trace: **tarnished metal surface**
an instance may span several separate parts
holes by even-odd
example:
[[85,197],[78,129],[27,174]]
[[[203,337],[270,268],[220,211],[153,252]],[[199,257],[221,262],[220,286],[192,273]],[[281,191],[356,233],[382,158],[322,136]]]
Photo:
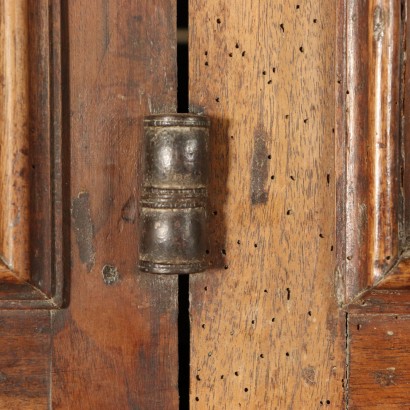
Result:
[[206,268],[206,260],[207,234],[206,230],[207,208],[209,118],[204,116],[188,114],[150,115],[144,119],[144,144],[142,190],[140,202],[140,219],[139,266],[141,270],[153,273],[171,274],[200,272]]

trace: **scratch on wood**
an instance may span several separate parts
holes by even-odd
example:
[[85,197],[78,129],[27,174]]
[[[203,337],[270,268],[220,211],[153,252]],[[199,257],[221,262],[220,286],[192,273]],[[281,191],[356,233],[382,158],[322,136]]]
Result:
[[345,289],[346,285],[345,283],[345,279],[342,272],[343,272],[344,267],[340,266],[336,266],[334,274],[334,286],[336,299],[339,306],[340,307],[342,307],[345,302]]
[[90,211],[89,196],[89,192],[82,192],[72,201],[72,211],[73,223],[76,240],[78,246],[80,259],[82,263],[86,264],[88,272],[92,271],[95,261],[95,250],[93,242],[94,234],[94,228],[92,222]]
[[103,2],[103,16],[102,20],[103,30],[104,49],[105,53],[108,49],[110,41],[109,20],[109,6],[108,1],[104,1],[106,2]]
[[129,198],[122,208],[121,215],[121,217],[125,222],[133,224],[135,223],[137,207],[136,206],[136,199],[134,194],[129,197]]
[[383,37],[384,37],[385,25],[385,14],[383,8],[379,6],[377,6],[374,11],[373,18],[373,31],[374,39],[378,42],[382,41]]
[[268,190],[264,188],[268,178],[268,154],[266,144],[267,137],[266,133],[260,124],[255,130],[254,135],[254,140],[252,161],[251,182],[251,202],[253,205],[266,203],[268,198]]

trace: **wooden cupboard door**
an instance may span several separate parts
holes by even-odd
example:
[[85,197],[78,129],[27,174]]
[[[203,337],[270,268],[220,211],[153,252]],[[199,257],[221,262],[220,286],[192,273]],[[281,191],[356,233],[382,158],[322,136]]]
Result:
[[210,272],[190,277],[190,300],[191,334],[190,403],[192,408],[303,409],[331,408],[368,409],[410,409],[410,376],[406,364],[410,358],[409,339],[410,265],[409,261],[410,141],[408,126],[409,74],[406,47],[410,40],[407,19],[409,1],[378,0],[302,1],[269,1],[259,2],[212,0],[205,2],[190,0],[190,110],[209,114],[213,120],[211,155],[211,203]]
[[0,409],[173,409],[178,408],[177,278],[156,276],[137,272],[137,204],[142,116],[149,113],[176,111],[176,6],[174,1],[156,0],[122,1],[100,0],[1,0],[0,5],[0,94],[2,99],[0,122],[1,129],[0,144],[1,165],[0,248],[1,261],[0,276]]
[[343,264],[346,270],[346,296],[348,317],[347,334],[349,361],[349,383],[347,399],[349,409],[410,409],[410,375],[406,364],[410,358],[409,337],[410,270],[409,249],[410,206],[409,183],[410,138],[409,127],[409,71],[407,66],[406,47],[410,38],[408,23],[408,1],[368,1],[361,2],[346,1],[344,10],[346,21],[344,45],[346,51],[344,87],[349,91],[342,106],[345,110],[344,133],[346,139],[344,147],[345,157],[339,162],[346,167],[345,215],[344,226],[346,234],[341,244],[345,251]]
[[[299,1],[189,0],[189,111],[211,116],[209,271],[189,277],[189,292],[181,310],[190,302],[189,312],[178,310],[178,278],[137,273],[138,186],[143,115],[176,111],[176,1],[154,0],[0,0],[0,130],[0,327],[0,409],[168,409],[184,408],[225,409],[410,408],[410,374],[405,365],[409,358],[409,183],[410,140],[407,130],[409,79],[404,46],[410,42],[407,20],[408,1],[378,0]],[[189,352],[181,348],[189,340],[178,340],[178,313],[190,327]],[[190,380],[188,396],[179,397],[178,367],[180,380]]]

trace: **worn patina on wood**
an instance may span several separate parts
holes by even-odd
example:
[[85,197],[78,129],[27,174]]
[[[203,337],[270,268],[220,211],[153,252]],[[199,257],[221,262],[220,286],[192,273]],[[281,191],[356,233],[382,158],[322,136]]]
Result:
[[190,404],[193,409],[296,409],[341,408],[343,404],[343,380],[345,376],[345,313],[339,309],[336,294],[335,265],[336,218],[335,211],[335,137],[333,132],[335,113],[335,67],[336,3],[332,1],[286,1],[190,0],[190,101],[192,113],[204,112],[212,118],[210,150],[210,258],[214,268],[204,273],[190,276],[191,324],[191,389]]
[[338,150],[341,155],[337,156],[339,224],[338,257],[338,269],[345,282],[343,297],[347,314],[348,382],[346,386],[346,400],[349,409],[372,409],[376,408],[401,409],[410,407],[410,373],[405,365],[410,359],[409,336],[410,289],[409,226],[409,160],[410,156],[409,109],[409,73],[406,52],[410,37],[408,26],[408,0],[367,0],[363,1],[345,0],[339,3],[341,20],[345,23],[339,34],[338,44],[345,59],[340,65],[338,84]]
[[61,88],[61,24],[60,2],[56,0],[43,0],[36,2],[19,0],[15,1],[0,1],[0,76],[2,80],[0,86],[0,97],[2,101],[0,108],[0,199],[0,308],[56,308],[62,304],[63,275],[62,188]]
[[13,1],[1,0],[0,7],[0,154],[0,281],[23,282],[30,278],[29,236],[30,170],[29,161],[29,70],[28,5],[27,0],[17,0]]
[[[29,150],[18,153],[28,160],[30,191],[30,283],[0,283],[0,307],[9,309],[0,311],[0,409],[52,409],[173,409],[178,408],[177,278],[145,274],[138,271],[137,232],[138,165],[139,149],[143,134],[141,125],[144,115],[157,112],[173,112],[176,108],[176,53],[175,0],[123,1],[0,0],[12,9],[24,3],[27,7],[25,17],[18,20],[24,27],[23,45],[15,43],[18,52],[28,51],[28,65],[21,74],[30,78],[19,85],[29,88],[29,108],[24,97],[20,101],[29,120],[28,125],[23,116],[6,117],[10,126],[15,118],[17,125],[28,132]],[[62,271],[64,271],[64,301],[61,294]],[[7,90],[11,92],[9,77],[5,81]]]
[[146,114],[176,111],[176,9],[174,0],[102,1],[77,0],[63,2],[64,41],[63,46],[66,53],[67,87],[65,91],[65,125],[69,178],[65,199],[68,210],[67,220],[70,255],[68,308],[52,314],[52,374],[51,405],[56,409],[82,408],[89,409],[177,409],[178,401],[177,278],[152,275],[138,271],[138,249],[137,211],[140,151],[143,139],[143,119]]

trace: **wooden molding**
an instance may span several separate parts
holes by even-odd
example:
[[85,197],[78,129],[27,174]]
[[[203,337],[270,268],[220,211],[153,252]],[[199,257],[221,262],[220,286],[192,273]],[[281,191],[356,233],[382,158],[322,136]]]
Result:
[[338,139],[339,148],[344,152],[342,163],[337,165],[344,188],[340,190],[338,202],[342,217],[340,225],[344,234],[340,240],[339,265],[344,273],[344,303],[350,303],[359,295],[377,286],[382,287],[392,274],[397,275],[396,266],[408,266],[402,259],[403,247],[401,231],[403,224],[403,208],[401,182],[402,164],[401,154],[402,142],[402,93],[403,54],[405,23],[403,2],[392,0],[368,0],[361,2],[348,0],[344,2],[345,20],[344,35],[339,36],[339,45],[342,49],[344,73],[339,81],[339,93],[343,108],[339,110],[338,131],[343,137]]
[[61,45],[61,27],[60,0],[42,0],[34,2],[26,0],[0,0],[0,79],[0,97],[2,101],[0,112],[0,274],[0,308],[43,308],[60,306],[62,297],[62,217],[61,114]]
[[407,253],[407,256],[402,256],[396,265],[382,281],[378,284],[376,288],[382,290],[393,289],[397,290],[406,289],[410,289],[410,259]]
[[0,280],[21,282],[29,279],[29,198],[30,194],[29,183],[29,77],[28,54],[28,13],[27,0],[18,0],[14,1],[0,0],[1,15],[0,26],[0,76],[2,80],[0,84],[0,97],[1,101],[0,124],[1,133],[0,140],[0,196],[1,200],[0,211]]

